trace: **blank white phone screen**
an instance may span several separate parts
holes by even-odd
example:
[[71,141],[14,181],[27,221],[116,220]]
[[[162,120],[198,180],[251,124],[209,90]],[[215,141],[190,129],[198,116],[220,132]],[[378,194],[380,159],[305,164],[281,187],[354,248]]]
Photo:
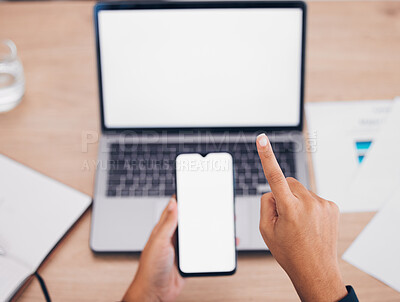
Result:
[[176,163],[177,185],[178,219],[179,266],[182,273],[206,273],[233,272],[236,266],[235,228],[234,215],[233,159],[229,153],[211,153],[204,157],[199,154],[182,154],[177,157]]

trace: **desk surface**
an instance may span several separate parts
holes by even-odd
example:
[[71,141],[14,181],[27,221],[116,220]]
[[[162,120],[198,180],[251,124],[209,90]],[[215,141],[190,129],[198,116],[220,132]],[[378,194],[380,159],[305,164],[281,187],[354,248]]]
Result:
[[[6,114],[0,114],[0,152],[18,161],[89,195],[93,192],[94,176],[97,154],[97,143],[90,144],[87,151],[82,144],[82,138],[88,131],[98,133],[99,121],[94,41],[92,19],[92,2],[20,2],[16,3],[0,3],[0,37],[6,37],[15,41],[25,68],[27,87],[26,95],[18,108]],[[388,99],[400,94],[400,2],[310,2],[309,8],[306,80],[306,101],[374,99]],[[90,216],[89,210],[49,257],[40,270],[54,301],[114,301],[120,299],[134,275],[138,262],[138,255],[94,255],[88,247]],[[232,277],[190,279],[178,301],[299,301],[288,278],[271,256],[263,254],[239,255],[238,272]],[[340,259],[340,264],[346,283],[351,284],[355,287],[361,301],[400,301],[400,294]],[[340,227],[339,252],[340,256],[374,214],[372,213],[342,215]],[[20,301],[44,301],[38,283],[34,279],[20,297]]]

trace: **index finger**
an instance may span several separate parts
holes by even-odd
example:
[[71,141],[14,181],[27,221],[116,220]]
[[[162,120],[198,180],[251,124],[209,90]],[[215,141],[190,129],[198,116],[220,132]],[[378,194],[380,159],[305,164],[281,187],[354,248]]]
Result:
[[269,140],[264,133],[257,136],[257,148],[260,159],[263,167],[264,173],[274,196],[278,201],[283,200],[289,196],[293,196],[292,195],[291,191],[284,175],[279,165],[273,152],[272,147]]

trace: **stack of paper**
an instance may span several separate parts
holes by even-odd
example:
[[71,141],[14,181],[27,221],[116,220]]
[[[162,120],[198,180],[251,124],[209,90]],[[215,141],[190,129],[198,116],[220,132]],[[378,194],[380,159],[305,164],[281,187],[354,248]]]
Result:
[[346,193],[345,202],[352,203],[355,208],[361,207],[370,210],[376,210],[384,206],[372,220],[343,255],[343,259],[385,283],[400,292],[400,193],[399,189],[400,183],[400,159],[399,155],[400,143],[400,99],[396,99],[387,120],[382,127],[365,161],[359,170],[351,186]]
[[370,210],[372,207],[364,207],[345,198],[345,194],[352,186],[352,182],[358,173],[360,167],[363,166],[369,155],[369,149],[372,143],[379,132],[381,125],[386,119],[391,110],[393,102],[392,100],[382,100],[378,101],[325,102],[310,103],[306,105],[307,124],[310,136],[316,140],[313,144],[315,147],[312,152],[312,156],[317,190],[317,194],[326,199],[333,201],[337,203],[342,212],[351,211],[361,211]]
[[400,99],[396,99],[386,121],[382,126],[366,157],[346,191],[343,197],[343,202],[351,206],[352,210],[376,211],[380,209],[383,203],[390,199],[400,184]]

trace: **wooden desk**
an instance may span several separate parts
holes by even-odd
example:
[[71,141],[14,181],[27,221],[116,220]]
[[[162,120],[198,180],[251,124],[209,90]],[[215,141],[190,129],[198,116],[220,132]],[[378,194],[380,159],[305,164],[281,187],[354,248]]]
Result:
[[[12,112],[0,115],[0,152],[14,159],[87,194],[92,194],[93,190],[97,144],[91,144],[86,152],[82,150],[82,136],[88,131],[99,131],[98,105],[92,11],[93,2],[19,2],[0,4],[0,37],[8,37],[16,42],[25,69],[27,84],[27,91],[22,103]],[[370,99],[388,99],[400,94],[400,2],[313,2],[309,3],[306,92],[306,101]],[[121,298],[137,269],[138,255],[94,255],[88,247],[90,218],[89,210],[59,245],[40,269],[54,301],[114,301]],[[270,255],[239,255],[238,272],[232,277],[190,279],[178,301],[299,301],[288,278]],[[361,301],[400,301],[400,294],[340,259],[345,281],[355,287]],[[340,256],[374,214],[347,214],[342,216],[340,228],[339,252]],[[43,301],[43,296],[35,279],[21,295],[20,301]]]

